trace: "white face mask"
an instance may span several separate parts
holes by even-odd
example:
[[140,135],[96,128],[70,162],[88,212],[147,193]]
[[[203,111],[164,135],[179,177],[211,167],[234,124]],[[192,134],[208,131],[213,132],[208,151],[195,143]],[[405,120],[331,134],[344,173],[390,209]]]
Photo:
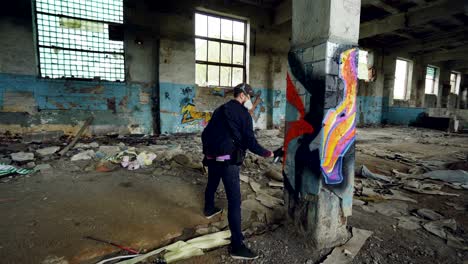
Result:
[[243,104],[246,109],[250,111],[253,107],[252,101],[249,99]]

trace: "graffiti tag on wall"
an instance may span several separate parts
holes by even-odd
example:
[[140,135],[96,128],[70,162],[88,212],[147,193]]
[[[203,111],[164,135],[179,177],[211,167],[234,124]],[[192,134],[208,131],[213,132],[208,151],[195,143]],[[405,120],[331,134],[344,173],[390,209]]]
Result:
[[187,87],[180,90],[183,97],[180,102],[181,111],[180,111],[182,116],[181,120],[181,124],[186,124],[191,123],[197,121],[201,121],[201,126],[205,127],[211,118],[212,114],[211,112],[204,112],[198,111],[195,105],[193,98],[194,98],[193,89],[189,87]]

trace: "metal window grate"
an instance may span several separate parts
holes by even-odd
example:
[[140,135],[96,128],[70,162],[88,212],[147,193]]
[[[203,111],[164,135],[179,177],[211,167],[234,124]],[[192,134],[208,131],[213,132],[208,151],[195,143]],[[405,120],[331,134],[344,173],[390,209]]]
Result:
[[41,77],[58,78],[79,78],[90,79],[98,77],[110,81],[124,81],[124,45],[122,36],[113,36],[116,28],[123,23],[123,0],[35,0],[35,7],[40,74]]

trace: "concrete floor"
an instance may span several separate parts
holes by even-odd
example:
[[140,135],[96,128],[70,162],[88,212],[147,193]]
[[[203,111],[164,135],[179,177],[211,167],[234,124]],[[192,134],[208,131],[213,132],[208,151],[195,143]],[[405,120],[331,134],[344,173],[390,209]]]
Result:
[[3,213],[0,219],[0,255],[3,263],[39,263],[51,256],[63,257],[71,263],[79,263],[114,252],[115,248],[82,238],[89,235],[108,240],[119,242],[136,249],[145,249],[157,247],[162,243],[181,235],[184,229],[207,223],[201,215],[203,187],[173,176],[164,176],[152,177],[151,174],[135,173],[123,170],[109,173],[91,173],[69,172],[55,169],[47,173],[40,173],[6,184],[0,184],[1,199],[14,199],[0,203],[0,209]]
[[[0,209],[2,213],[0,220],[0,258],[2,263],[57,263],[43,260],[62,259],[72,263],[90,263],[117,250],[112,247],[82,238],[89,235],[117,242],[136,249],[152,249],[182,235],[185,231],[209,224],[201,215],[204,185],[207,177],[198,172],[184,168],[161,170],[157,164],[150,168],[132,172],[121,169],[106,173],[96,172],[92,169],[93,161],[73,162],[61,159],[51,162],[54,169],[28,176],[20,176],[0,184]],[[466,157],[468,146],[468,137],[464,136],[448,135],[438,131],[389,127],[360,129],[357,144],[357,165],[364,164],[372,171],[389,175],[394,168],[401,172],[408,172],[414,164],[391,158],[396,154],[437,166],[460,160],[460,155]],[[457,198],[452,198],[407,194],[412,197],[417,196],[426,207],[438,202],[436,206],[440,211],[443,203],[449,198],[464,206],[468,205],[468,191],[456,191],[462,195]],[[353,216],[352,223],[361,228],[378,229],[385,217],[374,214],[370,217],[376,221],[365,225],[370,216],[356,207],[357,216]],[[215,263],[224,262],[224,249],[193,260],[186,263]],[[269,249],[263,256],[263,263],[273,263],[283,253],[286,257],[288,251],[283,252],[280,245]],[[465,211],[448,213],[456,219],[462,232],[468,231],[468,221]],[[281,138],[273,137],[266,132],[259,140],[270,148],[281,145]],[[244,170],[261,181],[264,167],[258,166]],[[252,193],[249,186],[243,183],[242,190],[244,199]],[[389,231],[379,234],[380,239],[396,239]],[[440,257],[450,254],[455,254],[454,263],[461,258],[453,250],[447,249]],[[184,139],[188,148],[195,152],[200,150],[187,145],[199,143]],[[369,252],[370,245],[365,245],[362,252]],[[308,260],[311,256],[304,255],[297,259]],[[269,245],[267,234],[265,245]],[[396,248],[400,245],[391,244]]]

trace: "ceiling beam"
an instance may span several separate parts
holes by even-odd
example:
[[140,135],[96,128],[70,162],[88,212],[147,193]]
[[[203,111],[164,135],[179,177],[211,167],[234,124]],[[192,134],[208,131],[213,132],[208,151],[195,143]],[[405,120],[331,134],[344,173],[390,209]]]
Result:
[[370,21],[361,24],[360,29],[360,38],[366,38],[395,31],[401,29],[410,28],[415,26],[422,25],[436,19],[454,15],[455,14],[464,12],[464,5],[463,1],[443,1],[441,3],[424,7],[417,9],[413,9],[405,13],[401,13],[389,16],[383,19]]
[[468,47],[463,46],[459,48],[448,50],[449,51],[433,52],[429,53],[420,57],[421,61],[425,63],[433,63],[447,61],[454,60],[458,60],[466,58],[466,54],[468,53]]
[[394,14],[396,14],[400,12],[400,10],[387,4],[381,0],[361,0],[361,5],[371,5],[379,8],[384,10],[389,13]]
[[292,0],[284,0],[275,8],[274,19],[274,23],[275,25],[279,25],[289,21],[290,19],[291,21],[292,11]]
[[397,50],[400,52],[408,52],[408,53],[420,51],[436,49],[449,44],[457,42],[466,43],[468,42],[468,28],[461,27],[456,30],[446,33],[441,33],[439,32],[434,34],[429,37],[423,39],[410,41],[405,41],[393,46],[387,48],[393,50]]

